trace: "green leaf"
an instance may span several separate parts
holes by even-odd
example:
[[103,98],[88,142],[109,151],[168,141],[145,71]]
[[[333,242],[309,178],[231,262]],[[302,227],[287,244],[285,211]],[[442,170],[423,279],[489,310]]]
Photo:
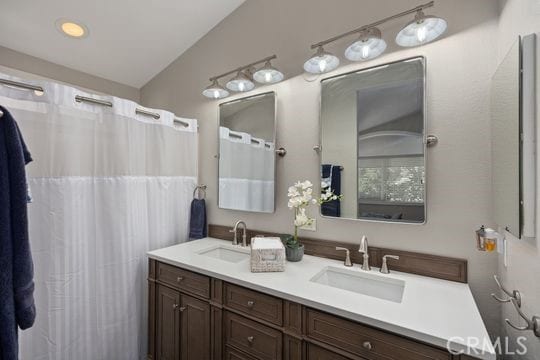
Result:
[[293,235],[287,234],[281,234],[280,237],[284,245],[290,248],[296,249],[297,248],[300,246],[300,242],[295,239]]

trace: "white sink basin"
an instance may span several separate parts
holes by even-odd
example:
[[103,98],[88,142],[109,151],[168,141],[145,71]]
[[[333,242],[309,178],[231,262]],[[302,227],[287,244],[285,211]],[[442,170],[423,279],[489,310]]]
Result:
[[310,279],[313,282],[365,295],[395,302],[401,303],[405,286],[405,282],[401,280],[386,277],[366,272],[353,271],[335,267],[327,267]]
[[242,248],[231,246],[217,245],[198,252],[197,254],[214,258],[228,262],[235,263],[240,262],[249,258],[250,252],[249,248]]

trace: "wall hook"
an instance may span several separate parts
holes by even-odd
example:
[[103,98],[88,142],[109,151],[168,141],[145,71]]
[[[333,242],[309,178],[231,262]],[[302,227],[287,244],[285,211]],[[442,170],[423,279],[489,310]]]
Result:
[[511,292],[504,288],[500,282],[500,281],[497,275],[494,275],[494,279],[497,285],[502,292],[508,296],[508,298],[506,299],[499,298],[498,296],[492,293],[491,296],[496,300],[501,303],[505,303],[510,302],[514,299],[518,307],[521,307],[521,295],[519,291],[515,290]]
[[540,317],[534,315],[531,320],[524,314],[518,305],[516,300],[512,298],[511,301],[518,313],[521,318],[526,322],[526,326],[517,326],[512,324],[509,319],[505,319],[505,321],[508,325],[517,330],[522,331],[532,330],[534,332],[535,336],[540,337]]

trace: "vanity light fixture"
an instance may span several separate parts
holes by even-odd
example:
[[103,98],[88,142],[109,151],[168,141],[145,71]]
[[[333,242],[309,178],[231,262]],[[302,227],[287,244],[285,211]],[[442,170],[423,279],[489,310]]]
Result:
[[207,87],[202,93],[205,97],[213,99],[217,99],[224,98],[228,96],[229,96],[229,92],[218,83],[217,79],[213,80],[212,84]]
[[283,80],[284,76],[281,72],[272,66],[269,59],[262,68],[256,71],[253,75],[254,80],[262,84],[270,84],[279,82]]
[[396,43],[401,46],[406,47],[411,47],[426,44],[436,39],[446,31],[447,27],[447,22],[443,19],[438,17],[425,15],[422,10],[418,10],[415,16],[415,19],[405,26],[396,36]]
[[253,89],[255,85],[254,84],[246,74],[242,71],[238,71],[237,75],[226,83],[226,86],[229,90],[237,92],[244,92],[249,91]]
[[345,57],[351,61],[364,61],[375,58],[382,54],[385,50],[387,46],[386,42],[381,37],[381,32],[378,28],[374,27],[365,30],[360,33],[359,39],[348,47],[345,52]]
[[340,62],[339,58],[323,49],[322,45],[317,47],[316,53],[309,59],[304,63],[304,70],[309,73],[316,74],[320,74],[328,72],[333,70],[338,67]]
[[365,61],[378,57],[386,50],[387,44],[382,38],[382,34],[378,26],[390,21],[398,19],[408,15],[415,14],[415,19],[409,23],[400,31],[396,37],[396,44],[407,47],[414,46],[423,45],[436,39],[444,33],[447,27],[447,22],[441,18],[424,14],[423,10],[434,6],[434,0],[427,3],[388,17],[317,43],[311,45],[311,49],[317,49],[317,53],[304,63],[304,70],[309,73],[315,74],[319,74],[331,71],[339,66],[339,58],[325,51],[322,47],[351,35],[358,34],[359,38],[346,49],[345,56],[349,61]]
[[[206,97],[212,99],[219,99],[224,98],[230,95],[229,90],[233,92],[246,92],[255,88],[254,80],[262,84],[271,84],[279,82],[284,79],[284,74],[271,65],[271,61],[277,58],[276,54],[237,68],[227,72],[210,78],[211,84],[203,90],[202,94]],[[218,79],[237,73],[236,75],[225,84],[226,89],[221,86],[218,82]],[[255,66],[264,63],[264,64],[258,71]]]

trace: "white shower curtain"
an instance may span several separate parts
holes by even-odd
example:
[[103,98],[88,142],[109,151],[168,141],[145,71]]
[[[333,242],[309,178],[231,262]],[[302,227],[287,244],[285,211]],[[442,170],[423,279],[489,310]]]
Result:
[[[147,251],[185,241],[188,237],[189,206],[197,176],[197,120],[175,118],[174,114],[160,110],[147,109],[160,115],[159,120],[134,112],[139,106],[131,101],[105,96],[98,97],[67,86],[46,82],[32,82],[44,88],[44,93],[39,93],[0,85],[0,104],[8,108],[18,123],[34,160],[27,168],[33,203],[29,204],[30,237],[35,269],[37,319],[34,327],[20,334],[20,359],[117,360],[146,358],[146,305]],[[75,101],[75,95],[98,98],[112,103],[112,107]],[[0,74],[1,78],[29,82]]]

